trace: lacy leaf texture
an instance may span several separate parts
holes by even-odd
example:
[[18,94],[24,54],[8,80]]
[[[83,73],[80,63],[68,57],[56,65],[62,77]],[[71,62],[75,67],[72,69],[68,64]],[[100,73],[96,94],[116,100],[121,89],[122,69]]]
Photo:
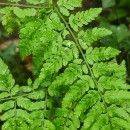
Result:
[[116,56],[121,52],[111,47],[97,47],[94,43],[98,42],[101,38],[111,34],[111,31],[104,28],[95,27],[84,30],[82,26],[90,24],[101,12],[102,8],[92,8],[85,11],[81,11],[72,14],[72,11],[76,8],[80,8],[82,4],[82,0],[59,0],[57,2],[46,0],[26,0],[27,4],[24,6],[19,4],[20,0],[9,0],[9,6],[3,7],[0,11],[3,15],[2,19],[2,23],[10,34],[15,28],[19,28],[19,34],[20,40],[19,49],[22,60],[28,55],[32,55],[33,61],[33,72],[35,80],[28,79],[28,84],[25,86],[20,86],[16,84],[6,64],[0,58],[0,119],[2,123],[1,129],[4,130],[130,130],[130,94],[129,90],[130,86],[126,82],[126,73],[125,64],[124,60],[119,66],[116,61]]

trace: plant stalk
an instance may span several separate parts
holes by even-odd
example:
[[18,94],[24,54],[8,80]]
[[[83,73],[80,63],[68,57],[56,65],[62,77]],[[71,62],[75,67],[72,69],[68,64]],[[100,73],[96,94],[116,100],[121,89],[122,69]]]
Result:
[[8,3],[0,2],[0,5],[3,6],[14,6],[26,8],[33,8],[40,9],[38,8],[48,7],[48,6],[47,2],[46,4],[43,4],[40,6],[28,5],[15,3]]

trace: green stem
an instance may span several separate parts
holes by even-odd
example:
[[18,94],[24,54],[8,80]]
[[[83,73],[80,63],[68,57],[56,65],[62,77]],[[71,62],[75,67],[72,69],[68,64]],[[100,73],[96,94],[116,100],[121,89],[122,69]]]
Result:
[[[25,97],[29,95],[29,94],[33,92],[33,89],[31,92],[27,93],[22,93],[24,94],[14,96],[1,99],[0,100],[1,101],[5,101],[12,100],[16,99],[20,97]],[[44,91],[46,89],[42,88],[44,89],[39,89],[42,90]],[[35,92],[36,92],[40,90],[35,90]]]
[[43,4],[40,6],[27,5],[23,4],[13,3],[8,3],[0,2],[0,5],[5,6],[14,6],[26,8],[35,8],[40,9],[38,8],[48,7],[48,4]]
[[0,101],[4,101],[11,100],[15,99],[19,97],[24,97],[29,95],[31,93],[26,93],[28,94],[24,94],[12,97],[6,98],[1,99]]
[[15,130],[17,130],[17,109],[16,111],[17,107],[16,109],[17,103],[15,99],[14,108],[14,112],[15,124]]
[[47,108],[47,91],[46,89],[45,98],[45,102],[44,106],[45,104],[44,109],[42,120],[42,126],[43,130],[44,130],[44,123],[43,123],[45,119],[45,115]]
[[[95,86],[97,89],[103,102],[105,109],[106,107],[106,112],[108,116],[109,120],[110,124],[111,123],[110,118],[107,107],[107,105],[101,91],[98,89],[98,84],[95,77],[93,72],[90,66],[87,61],[85,56],[82,50],[82,48],[79,43],[76,37],[72,31],[70,27],[60,12],[59,13],[58,7],[54,6],[54,8],[59,16],[60,16],[61,19],[64,23],[68,29],[74,40],[76,44],[76,45],[78,48],[86,64],[86,65],[88,68],[90,72],[92,77],[95,84]],[[111,128],[112,130],[112,126],[111,124]]]

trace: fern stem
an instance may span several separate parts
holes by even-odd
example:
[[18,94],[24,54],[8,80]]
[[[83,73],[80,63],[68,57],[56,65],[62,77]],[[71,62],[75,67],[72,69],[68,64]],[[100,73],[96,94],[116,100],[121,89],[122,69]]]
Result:
[[21,4],[15,3],[17,4],[13,3],[8,3],[0,2],[0,5],[5,6],[14,6],[26,8],[37,8],[37,9],[45,7],[45,8],[48,7],[48,4],[42,4],[42,6],[37,6],[29,5]]
[[44,130],[44,123],[43,123],[45,119],[45,115],[44,115],[46,111],[47,107],[47,91],[46,89],[45,95],[45,99],[44,110],[42,120],[42,126],[43,130]]
[[22,96],[25,97],[23,96],[28,96],[30,93],[26,94],[20,95],[14,97],[4,98],[0,100],[3,101],[15,99]]
[[15,124],[15,130],[17,130],[17,110],[16,109],[17,103],[15,99],[14,106],[14,112],[15,122],[16,126]]
[[[4,101],[9,100],[16,99],[20,97],[23,97],[28,96],[32,91],[33,93],[33,89],[31,92],[27,93],[26,93],[19,95],[13,97],[13,96],[6,98],[1,99],[0,101]],[[40,90],[35,90],[35,92],[39,91]],[[44,91],[44,87],[43,89],[40,89]]]
[[68,30],[72,36],[76,44],[76,45],[78,48],[86,64],[86,65],[90,72],[94,82],[95,86],[97,89],[103,102],[104,106],[106,110],[106,112],[108,116],[110,124],[111,130],[112,130],[112,127],[109,113],[108,112],[107,105],[101,91],[98,89],[98,84],[95,77],[93,72],[90,66],[87,61],[85,56],[79,43],[76,37],[72,31],[70,27],[62,15],[59,11],[58,6],[57,8],[54,4],[54,9],[55,9],[57,13],[60,17],[66,26]]

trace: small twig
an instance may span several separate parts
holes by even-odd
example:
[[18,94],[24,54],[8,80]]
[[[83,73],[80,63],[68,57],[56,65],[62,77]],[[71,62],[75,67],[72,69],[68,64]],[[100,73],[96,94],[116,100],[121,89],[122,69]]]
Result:
[[0,5],[3,6],[16,6],[26,8],[37,8],[37,9],[45,7],[45,8],[49,6],[48,5],[47,3],[45,4],[43,4],[40,6],[28,5],[15,3],[8,3],[0,2]]

